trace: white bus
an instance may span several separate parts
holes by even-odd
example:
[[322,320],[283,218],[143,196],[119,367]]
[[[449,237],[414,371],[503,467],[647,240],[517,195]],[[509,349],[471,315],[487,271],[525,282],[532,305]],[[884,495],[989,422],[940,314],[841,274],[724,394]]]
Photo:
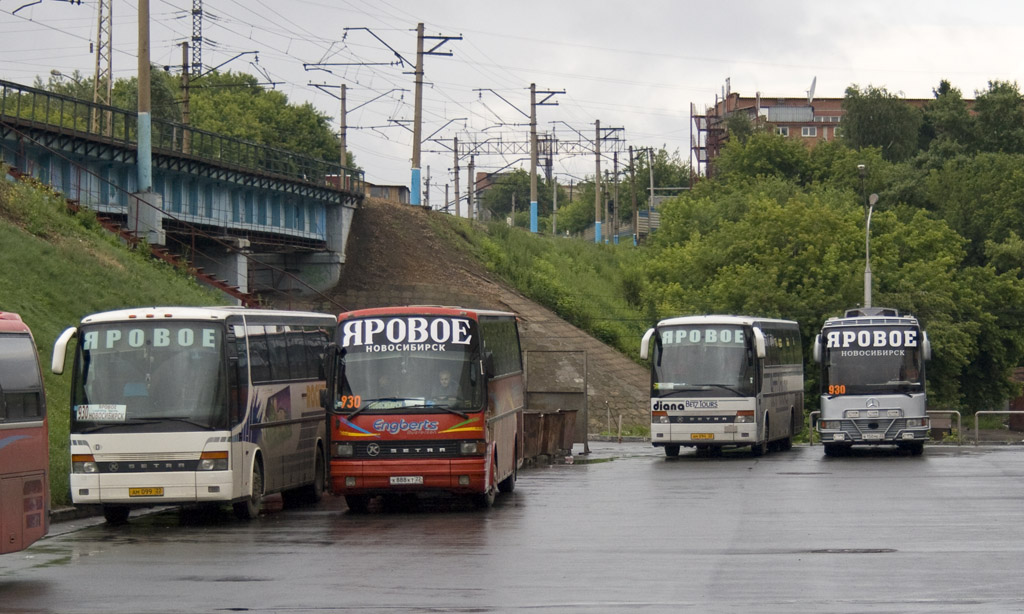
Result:
[[828,318],[816,339],[813,350],[815,361],[821,364],[820,415],[817,428],[826,456],[847,452],[852,445],[895,445],[916,455],[921,454],[930,429],[930,420],[927,414],[924,363],[932,354],[927,334],[913,316],[899,314],[897,310],[888,308],[849,309],[843,317]]
[[[725,447],[749,446],[755,456],[774,448],[788,450],[803,421],[803,368],[801,338],[798,324],[792,321],[728,315],[706,315],[665,319],[645,333],[641,345],[641,358],[652,358],[651,381],[651,435],[653,446],[664,448],[667,456],[678,456],[681,446],[696,447],[698,455],[718,453]],[[648,349],[653,338],[653,353]]]
[[264,494],[282,492],[287,501],[319,500],[326,482],[326,415],[318,400],[324,385],[320,364],[336,323],[335,315],[237,308],[152,307],[103,312],[84,317],[78,327],[67,328],[55,342],[52,372],[63,373],[68,342],[77,337],[71,386],[70,449],[72,464],[70,483],[73,504],[101,504],[108,523],[125,523],[132,507],[175,504],[232,504],[236,515],[243,520],[257,516]]

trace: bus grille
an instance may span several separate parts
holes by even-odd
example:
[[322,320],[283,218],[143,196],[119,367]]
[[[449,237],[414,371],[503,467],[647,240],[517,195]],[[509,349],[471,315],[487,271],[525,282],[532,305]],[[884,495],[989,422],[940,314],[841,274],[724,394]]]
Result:
[[[865,440],[864,433],[883,433],[884,440],[890,440],[896,437],[900,431],[904,430],[907,426],[907,420],[904,418],[871,418],[869,419],[858,419],[854,420],[848,419],[841,420],[841,430],[853,436],[854,440]],[[872,424],[877,424],[877,428],[868,428]]]
[[459,456],[460,440],[442,440],[440,441],[402,441],[360,442],[355,444],[354,458],[365,459],[431,458],[451,458]]

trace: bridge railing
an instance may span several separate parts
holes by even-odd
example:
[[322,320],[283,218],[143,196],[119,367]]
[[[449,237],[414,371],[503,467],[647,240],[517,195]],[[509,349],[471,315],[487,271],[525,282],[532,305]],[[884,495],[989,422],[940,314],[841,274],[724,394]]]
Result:
[[[331,187],[361,194],[365,193],[363,172],[343,166],[339,163],[322,160],[281,149],[201,130],[179,123],[153,118],[152,123],[152,145],[154,153],[178,156],[215,164]],[[138,112],[100,104],[36,88],[0,80],[0,118],[9,118],[21,124],[69,134],[124,147],[138,147]]]

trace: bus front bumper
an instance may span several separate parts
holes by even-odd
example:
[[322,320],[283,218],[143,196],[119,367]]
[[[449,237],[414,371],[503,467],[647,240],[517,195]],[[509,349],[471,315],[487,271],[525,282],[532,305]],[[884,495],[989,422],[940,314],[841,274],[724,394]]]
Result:
[[471,458],[418,460],[414,462],[404,461],[332,460],[330,471],[331,492],[336,495],[372,495],[402,492],[420,492],[439,491],[457,493],[484,493],[486,484],[485,457],[473,457]]
[[753,423],[709,424],[668,424],[652,422],[651,429],[651,441],[656,448],[668,445],[693,446],[707,445],[716,446],[744,446],[749,445],[757,441],[757,425]]
[[228,502],[235,498],[231,471],[210,471],[206,472],[145,472],[118,474],[104,473],[72,473],[69,477],[73,504],[109,504],[143,506],[215,502]]

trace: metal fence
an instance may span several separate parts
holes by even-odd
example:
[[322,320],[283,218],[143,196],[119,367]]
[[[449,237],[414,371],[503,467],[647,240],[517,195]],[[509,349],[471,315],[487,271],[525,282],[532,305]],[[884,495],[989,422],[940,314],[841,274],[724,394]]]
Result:
[[[151,123],[153,153],[188,158],[224,167],[305,182],[363,194],[365,190],[363,172],[343,166],[339,163],[317,159],[285,150],[204,131],[182,124],[153,118]],[[136,148],[138,143],[138,112],[95,103],[40,89],[0,80],[0,121],[74,136],[105,144],[127,148]]]

